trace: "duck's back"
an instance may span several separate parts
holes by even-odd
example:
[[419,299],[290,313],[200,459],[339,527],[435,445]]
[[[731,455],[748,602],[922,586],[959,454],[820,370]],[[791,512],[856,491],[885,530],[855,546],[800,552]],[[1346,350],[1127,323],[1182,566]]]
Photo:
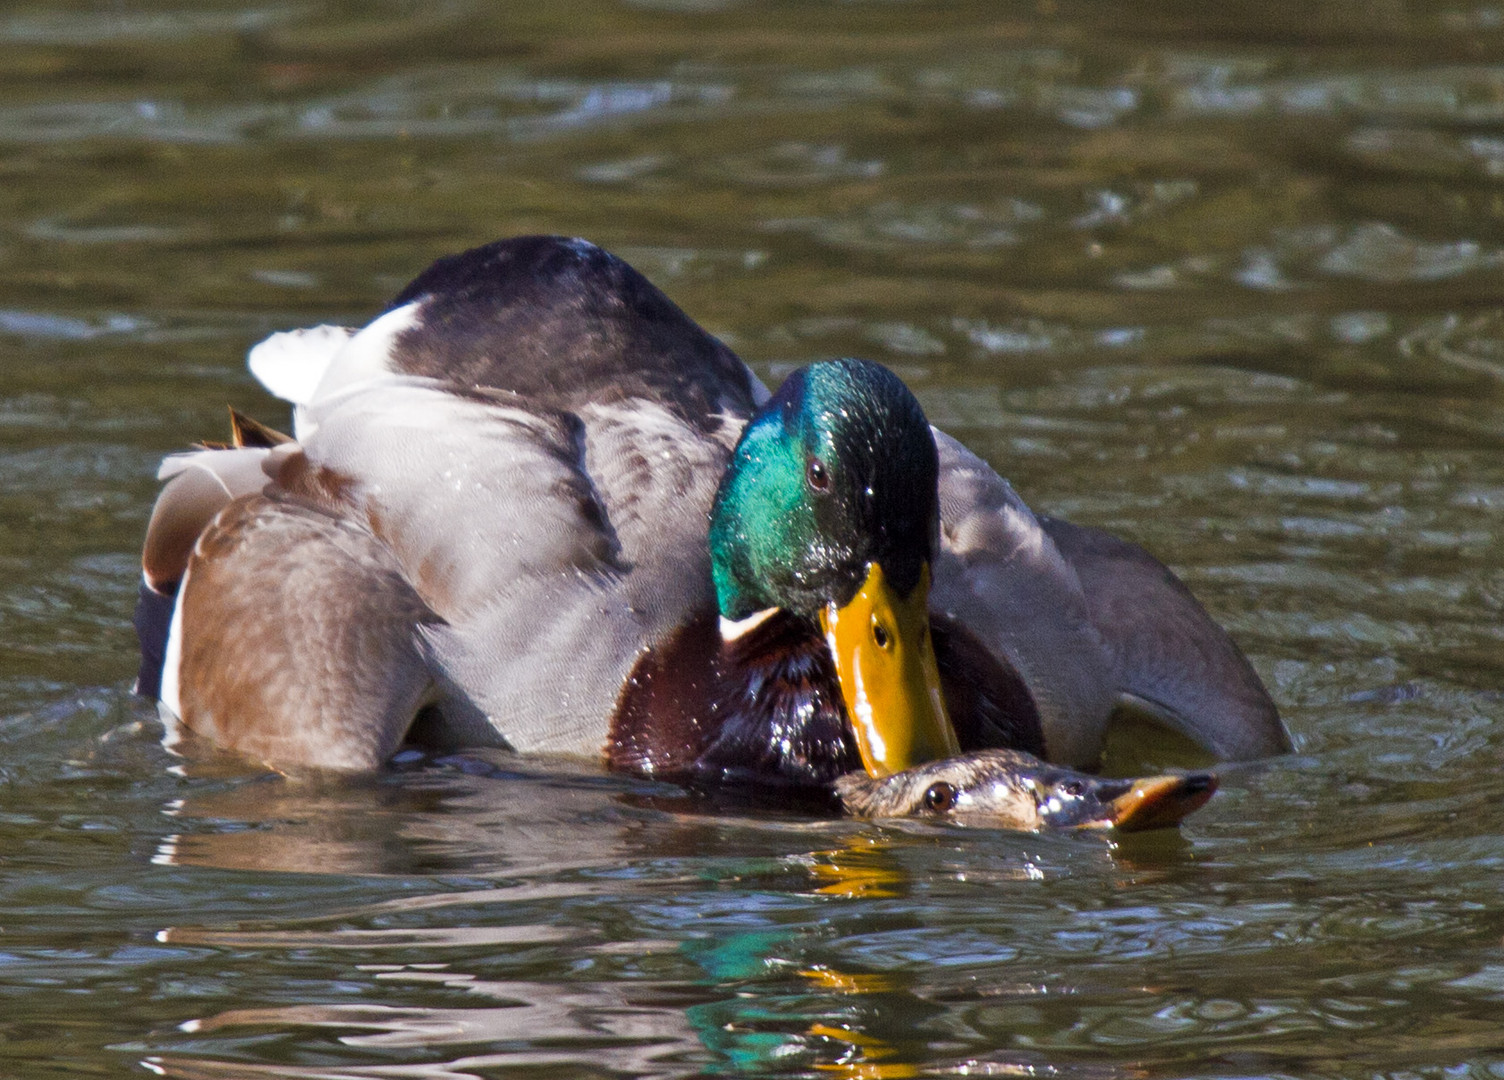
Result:
[[637,398],[655,402],[703,431],[718,431],[725,417],[748,418],[762,389],[740,360],[627,263],[587,241],[551,236],[527,236],[507,239],[438,260],[396,296],[387,311],[410,310],[410,319],[396,331],[389,346],[392,371],[509,391],[548,407],[575,411],[587,403],[604,404]]

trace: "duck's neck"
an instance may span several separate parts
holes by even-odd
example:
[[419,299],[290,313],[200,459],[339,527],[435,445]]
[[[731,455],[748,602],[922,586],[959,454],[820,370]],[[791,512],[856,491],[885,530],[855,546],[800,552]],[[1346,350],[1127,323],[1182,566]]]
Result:
[[607,756],[613,768],[693,782],[776,787],[827,788],[835,777],[863,766],[846,719],[836,674],[823,638],[811,623],[779,611],[733,635],[723,635],[714,619],[700,620],[685,628],[675,640],[645,656],[633,671],[614,720]]
[[847,721],[835,669],[827,647],[815,625],[779,610],[733,638],[722,635],[718,658],[719,675],[715,707],[719,722],[694,764],[696,775],[716,782],[739,781],[824,787],[841,774],[863,767]]

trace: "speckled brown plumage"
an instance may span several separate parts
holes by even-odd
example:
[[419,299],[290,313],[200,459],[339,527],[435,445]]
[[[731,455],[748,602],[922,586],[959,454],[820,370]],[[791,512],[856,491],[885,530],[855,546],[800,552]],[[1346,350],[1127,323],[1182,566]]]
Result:
[[205,531],[191,560],[182,598],[183,641],[179,674],[181,708],[197,734],[273,765],[369,770],[382,765],[400,743],[417,710],[430,695],[432,680],[418,646],[417,627],[434,619],[380,544],[359,528],[305,508],[250,495],[232,502]]

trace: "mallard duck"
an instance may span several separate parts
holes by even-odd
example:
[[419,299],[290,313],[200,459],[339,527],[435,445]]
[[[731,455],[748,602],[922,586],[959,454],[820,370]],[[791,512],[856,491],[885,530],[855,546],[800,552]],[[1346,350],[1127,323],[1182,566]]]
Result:
[[912,393],[883,366],[849,359],[810,364],[770,393],[741,361],[625,262],[584,241],[535,235],[505,240],[436,261],[364,329],[323,327],[274,335],[249,353],[252,374],[295,408],[292,436],[238,421],[234,444],[168,457],[144,544],[139,692],[158,699],[171,726],[281,769],[378,769],[404,741],[431,746],[490,745],[601,758],[613,768],[688,780],[825,786],[852,770],[879,778],[965,750],[1003,746],[1076,768],[1097,768],[1113,711],[1126,709],[1187,735],[1217,759],[1250,759],[1290,748],[1275,707],[1246,659],[1173,574],[1135,544],[1033,513],[985,462],[928,423]]
[[864,772],[852,772],[837,778],[833,784],[845,810],[855,816],[876,818],[919,817],[1031,831],[1050,829],[1115,829],[1126,833],[1172,826],[1209,800],[1218,786],[1214,775],[1202,771],[1134,779],[1104,779],[1063,767],[1046,765],[1030,755],[996,748],[943,759],[882,777],[873,777]]

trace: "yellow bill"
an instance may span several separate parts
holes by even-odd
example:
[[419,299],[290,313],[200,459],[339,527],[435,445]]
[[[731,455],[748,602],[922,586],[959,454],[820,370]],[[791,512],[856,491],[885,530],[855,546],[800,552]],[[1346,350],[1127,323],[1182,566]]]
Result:
[[821,613],[821,623],[835,664],[847,710],[866,771],[874,777],[882,777],[933,760],[957,755],[960,749],[943,700],[937,664],[929,631],[927,600],[930,582],[928,565],[908,597],[902,599],[887,585],[881,566],[873,562],[864,585],[843,608],[830,603]]

